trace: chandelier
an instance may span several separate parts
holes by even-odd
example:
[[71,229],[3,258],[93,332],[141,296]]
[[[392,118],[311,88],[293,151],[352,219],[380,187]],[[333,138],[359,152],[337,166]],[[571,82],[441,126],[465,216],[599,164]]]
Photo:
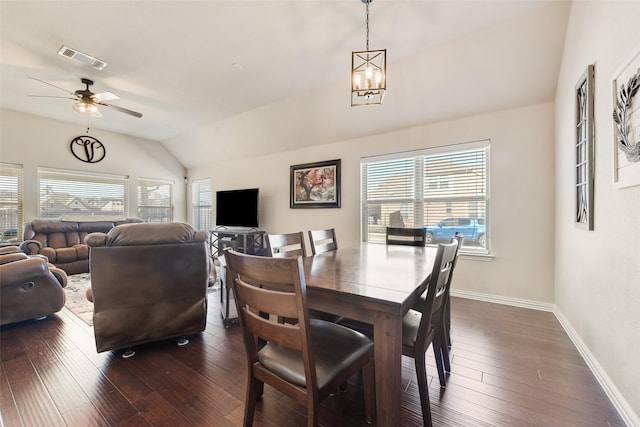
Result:
[[381,104],[386,90],[386,49],[380,50],[369,50],[369,4],[374,0],[361,0],[366,6],[366,51],[358,51],[352,52],[351,87],[351,106]]

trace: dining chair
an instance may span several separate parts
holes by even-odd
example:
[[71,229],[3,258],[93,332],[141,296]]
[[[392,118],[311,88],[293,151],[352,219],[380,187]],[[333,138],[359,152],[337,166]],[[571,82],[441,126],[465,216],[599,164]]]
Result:
[[424,426],[431,426],[431,414],[426,373],[426,363],[425,356],[429,345],[433,346],[439,377],[443,366],[443,356],[442,347],[446,347],[444,329],[442,324],[444,307],[451,274],[458,245],[456,241],[451,243],[438,245],[433,269],[428,282],[426,298],[419,310],[410,309],[403,319],[403,343],[402,348],[403,355],[414,358],[417,379],[423,415]]
[[304,236],[302,231],[298,232],[283,234],[266,234],[267,252],[270,257],[285,257],[306,256],[306,250]]
[[[236,252],[229,248],[224,251],[233,288],[247,355],[247,370],[248,376],[245,400],[244,427],[252,426],[257,400],[262,396],[265,383],[269,385],[307,407],[307,426],[318,426],[319,403],[355,374],[362,371],[365,405],[366,421],[371,424],[375,410],[374,371],[373,366],[373,343],[367,336],[350,329],[333,323],[311,318],[308,313],[306,286],[301,257],[272,258],[249,255]],[[280,317],[297,319],[295,324],[283,324],[273,320]]]
[[[441,386],[445,387],[445,366],[444,355],[448,356],[448,352],[443,351],[443,347],[446,347],[446,338],[443,326],[444,303],[448,293],[449,280],[455,260],[458,244],[456,240],[450,243],[438,245],[433,268],[431,272],[424,297],[419,299],[414,308],[410,309],[404,317],[402,331],[403,336],[402,355],[414,358],[415,367],[425,426],[431,426],[431,416],[426,375],[425,356],[430,344],[433,348],[436,365]],[[373,336],[373,327],[369,324],[345,318],[339,323],[371,337]]]
[[314,255],[338,249],[338,247],[335,229],[331,228],[332,229],[320,230],[308,230],[310,244],[312,252],[312,255]]
[[[306,256],[306,249],[303,232],[293,232],[295,233],[279,234],[266,234],[267,250],[268,256],[279,258],[286,257]],[[342,320],[342,316],[339,316],[317,310],[310,309],[311,317],[333,322],[338,322]],[[291,319],[280,319],[282,320],[291,321]]]
[[426,243],[426,233],[424,228],[409,228],[387,227],[386,230],[386,244],[406,245],[417,246],[424,246]]
[[[451,372],[451,358],[449,352],[451,349],[451,284],[453,280],[453,273],[458,262],[458,255],[465,237],[460,233],[456,233],[450,242],[456,244],[456,249],[449,274],[449,279],[445,292],[444,301],[440,308],[433,311],[432,317],[434,318],[434,323],[439,330],[442,338],[442,345],[437,348],[434,347],[433,351],[439,351],[442,363],[438,363],[438,357],[436,357],[436,366],[438,369],[438,379],[442,388],[447,387],[446,373]],[[425,291],[411,308],[416,311],[421,311],[425,304],[428,292]]]

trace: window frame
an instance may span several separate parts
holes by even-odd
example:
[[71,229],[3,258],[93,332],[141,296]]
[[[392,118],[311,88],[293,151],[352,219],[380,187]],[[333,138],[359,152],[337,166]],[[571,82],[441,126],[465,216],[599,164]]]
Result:
[[[80,171],[38,167],[37,172],[37,184],[38,188],[37,205],[38,218],[46,218],[68,220],[111,220],[129,217],[129,177],[125,175],[106,174]],[[68,182],[47,194],[53,194],[59,189],[58,193],[73,197],[77,200],[69,202],[88,209],[77,211],[70,209],[65,212],[58,212],[54,211],[50,214],[45,213],[43,206],[43,198],[46,190],[42,186],[48,184],[46,180]],[[72,182],[76,182],[80,185],[85,185],[87,188],[103,184],[112,186],[112,190],[120,191],[121,186],[122,197],[113,198],[102,207],[106,206],[110,203],[114,206],[121,204],[122,209],[110,210],[101,215],[100,210],[88,208],[91,200],[97,201],[96,206],[109,197],[99,192],[86,192],[81,195],[66,193],[62,190],[69,190]],[[81,200],[85,197],[86,204]]]
[[[172,222],[174,217],[174,186],[175,182],[172,180],[166,180],[150,178],[139,178],[137,188],[137,213],[138,217],[146,222]],[[150,186],[168,186],[168,204],[159,205],[149,204],[141,204],[142,194],[142,189],[143,185]],[[168,217],[161,217],[161,221],[157,221],[158,217],[152,218],[141,214],[142,209],[168,209]]]
[[[403,223],[399,226],[414,227],[428,226],[450,217],[472,217],[479,218],[477,223],[484,227],[485,245],[481,246],[479,241],[467,238],[461,249],[462,253],[474,255],[490,255],[490,249],[490,147],[490,139],[472,142],[386,154],[361,158],[361,240],[384,243],[383,229],[388,226],[385,215],[392,221],[390,209],[401,205]],[[404,187],[393,187],[393,192],[383,187],[382,180],[393,176],[393,180],[399,181],[398,173],[384,177],[384,172],[375,177],[377,188],[371,189],[370,166],[374,164],[383,171],[386,163],[405,161],[404,170],[408,171],[408,162],[413,160],[412,197],[406,197],[409,191]],[[370,195],[376,191],[382,194],[398,194],[403,196],[384,198]],[[460,174],[460,169],[465,167],[466,162],[470,162],[470,173]],[[394,174],[391,165],[388,174]],[[437,164],[438,158],[444,166]],[[455,178],[457,172],[461,178]],[[440,185],[446,181],[447,185]]]
[[[201,179],[193,180],[191,191],[192,223],[195,229],[202,230],[208,230],[212,229],[213,217],[212,219],[213,195],[212,178],[203,178]],[[202,194],[208,194],[209,204],[206,203],[206,199],[201,197]],[[205,187],[204,191],[199,189],[202,186],[208,186],[208,192]],[[208,220],[208,224],[202,222],[206,217]],[[199,203],[204,199],[205,203]],[[208,215],[205,213],[208,208]]]
[[[22,241],[23,232],[24,214],[23,202],[24,198],[24,176],[23,165],[0,162],[0,180],[4,182],[0,186],[0,190],[4,191],[2,187],[6,187],[6,192],[11,192],[15,191],[16,195],[15,200],[11,200],[0,197],[0,211],[7,210],[7,217],[12,216],[9,212],[15,208],[15,237],[11,233],[11,238],[5,241],[6,235],[6,231],[10,231],[14,227],[11,227],[8,221],[4,219],[5,215],[0,214],[0,243],[16,243]],[[11,177],[15,177],[15,189],[10,181]]]

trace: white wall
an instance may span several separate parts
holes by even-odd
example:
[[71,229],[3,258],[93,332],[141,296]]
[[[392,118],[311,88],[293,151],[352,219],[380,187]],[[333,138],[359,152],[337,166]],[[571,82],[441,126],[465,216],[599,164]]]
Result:
[[[532,106],[454,120],[346,141],[270,155],[231,161],[220,158],[212,159],[210,167],[190,170],[189,177],[195,179],[211,177],[214,191],[253,187],[260,187],[260,228],[272,233],[281,233],[320,228],[336,227],[339,245],[344,246],[360,242],[360,157],[487,139],[491,139],[491,190],[490,211],[492,227],[491,252],[495,257],[492,261],[462,260],[457,271],[454,290],[481,293],[506,298],[527,300],[549,304],[553,302],[553,205],[553,104],[540,104]],[[289,165],[342,158],[342,207],[338,209],[289,209]]]
[[[640,426],[640,365],[638,361],[640,353],[640,239],[640,186],[623,189],[613,188],[613,108],[612,79],[619,69],[640,46],[640,32],[638,24],[640,15],[640,1],[573,2],[556,98],[556,157],[557,161],[556,192],[557,207],[556,218],[556,249],[555,298],[558,309],[582,341],[607,380],[613,384],[612,391],[619,399],[619,405],[627,412],[629,425]],[[589,63],[595,66],[595,231],[586,231],[574,226],[574,88]]]
[[129,176],[129,188],[130,206],[128,216],[137,216],[137,187],[139,178],[152,178],[174,181],[174,220],[184,222],[186,207],[184,176],[186,175],[184,168],[160,143],[99,130],[90,130],[89,134],[102,142],[106,148],[106,156],[101,162],[89,164],[76,159],[70,151],[69,144],[74,137],[86,134],[86,128],[64,122],[47,119],[9,110],[1,109],[0,114],[0,162],[22,164],[24,176],[24,220],[28,221],[37,217],[37,167],[45,167]]

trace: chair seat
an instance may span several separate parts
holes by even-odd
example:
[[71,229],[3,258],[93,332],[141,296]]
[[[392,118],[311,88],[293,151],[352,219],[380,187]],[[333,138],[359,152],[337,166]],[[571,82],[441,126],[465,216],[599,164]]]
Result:
[[[329,384],[342,371],[356,360],[366,355],[373,345],[372,341],[364,335],[358,332],[331,322],[311,318],[310,323],[313,355],[315,359],[316,371],[319,389]],[[304,367],[301,353],[272,344],[268,344],[257,353],[259,360],[263,367],[283,378],[287,381],[302,387],[306,386]]]
[[[414,347],[416,343],[418,335],[419,326],[422,318],[422,314],[418,311],[410,309],[407,313],[403,318],[403,325],[402,329],[403,339],[403,347]],[[428,334],[433,334],[437,325],[432,323],[432,327]]]

